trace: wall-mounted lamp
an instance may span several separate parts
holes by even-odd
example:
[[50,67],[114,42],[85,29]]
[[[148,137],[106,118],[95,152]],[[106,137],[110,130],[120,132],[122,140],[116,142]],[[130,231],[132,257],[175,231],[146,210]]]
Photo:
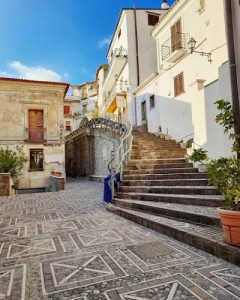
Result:
[[116,74],[115,75],[115,80],[117,81],[119,76]]
[[188,47],[191,52],[191,54],[196,53],[197,53],[203,56],[207,56],[208,58],[208,62],[211,63],[212,61],[212,56],[211,58],[212,53],[209,53],[200,51],[196,51],[194,50],[196,46],[196,42],[197,43],[195,39],[191,37],[190,41],[188,43]]

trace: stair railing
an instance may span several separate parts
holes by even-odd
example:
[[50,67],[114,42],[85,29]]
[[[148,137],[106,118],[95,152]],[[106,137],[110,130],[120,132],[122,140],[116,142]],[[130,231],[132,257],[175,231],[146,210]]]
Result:
[[111,159],[108,165],[108,168],[111,176],[108,182],[109,187],[111,191],[111,201],[114,196],[115,194],[115,187],[114,182],[115,178],[118,173],[120,174],[120,179],[119,177],[120,182],[122,181],[122,177],[123,165],[124,165],[129,161],[131,157],[132,143],[132,126],[130,122],[121,120],[123,124],[124,123],[127,128],[127,131],[125,135],[122,139],[116,152],[113,150],[111,154]]

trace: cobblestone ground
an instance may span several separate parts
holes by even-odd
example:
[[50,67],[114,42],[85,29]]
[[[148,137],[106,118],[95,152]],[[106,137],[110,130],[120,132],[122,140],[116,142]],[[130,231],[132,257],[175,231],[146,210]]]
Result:
[[120,300],[144,300],[213,299],[225,300],[240,299],[240,268],[232,265],[205,253],[185,245],[105,211],[105,207],[102,201],[103,186],[99,183],[70,179],[65,192],[23,195],[8,198],[0,197],[0,299],[22,300],[61,299],[84,300],[103,299]]

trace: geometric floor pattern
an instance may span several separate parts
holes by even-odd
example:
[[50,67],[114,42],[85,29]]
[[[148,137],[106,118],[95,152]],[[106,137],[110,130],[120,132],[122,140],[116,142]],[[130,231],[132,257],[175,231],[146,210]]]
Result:
[[70,179],[66,185],[66,190],[54,193],[19,195],[12,197],[0,197],[0,299],[17,300],[107,300],[187,300],[204,299],[231,300],[240,299],[240,268],[232,265],[209,254],[183,244],[165,236],[107,212],[102,200],[103,184],[79,179]]

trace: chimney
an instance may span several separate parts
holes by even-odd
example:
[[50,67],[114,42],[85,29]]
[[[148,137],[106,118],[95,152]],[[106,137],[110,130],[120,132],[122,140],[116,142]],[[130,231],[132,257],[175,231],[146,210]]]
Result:
[[162,0],[161,9],[169,9],[169,7],[167,3],[167,0]]

